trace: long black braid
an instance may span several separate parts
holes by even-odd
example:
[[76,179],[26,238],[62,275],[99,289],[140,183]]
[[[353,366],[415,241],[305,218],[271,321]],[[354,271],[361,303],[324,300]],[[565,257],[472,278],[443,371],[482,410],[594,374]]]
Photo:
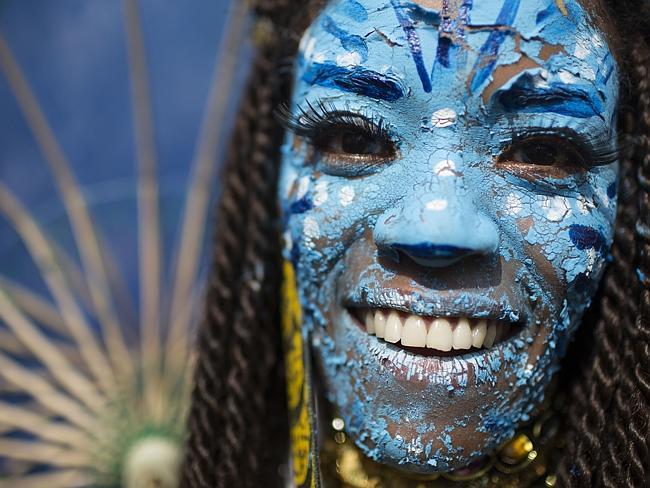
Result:
[[650,11],[642,2],[610,2],[609,12],[620,32],[627,32],[626,36],[617,35],[624,74],[620,122],[622,136],[621,166],[617,223],[611,263],[604,276],[599,300],[595,302],[566,361],[564,376],[568,380],[571,393],[567,402],[568,430],[566,436],[567,445],[559,466],[560,486],[647,487],[650,474],[650,424],[649,370],[650,366],[650,320],[648,304],[650,260],[648,256],[650,233],[646,234],[644,228],[650,220],[649,192],[650,186],[645,182],[650,154],[648,139],[650,131],[650,51],[647,44],[648,26],[643,24]]
[[288,97],[289,78],[279,72],[283,62],[296,51],[299,33],[307,24],[298,22],[297,11],[304,11],[304,6],[289,8],[293,3],[286,0],[263,0],[258,2],[257,11],[261,21],[255,34],[258,39],[258,49],[235,127],[223,175],[224,186],[218,208],[212,273],[208,283],[205,318],[198,335],[198,359],[189,425],[187,456],[182,476],[182,485],[196,487],[275,486],[281,478],[277,468],[286,458],[286,417],[279,332],[279,292],[281,286],[276,202],[279,150],[283,132],[273,117],[274,109]]

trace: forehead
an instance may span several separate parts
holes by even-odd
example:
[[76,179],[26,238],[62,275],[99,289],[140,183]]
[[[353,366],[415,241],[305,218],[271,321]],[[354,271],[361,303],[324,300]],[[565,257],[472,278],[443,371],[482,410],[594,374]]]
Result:
[[484,104],[498,92],[514,82],[529,87],[557,84],[570,85],[583,94],[586,105],[606,104],[604,92],[616,89],[615,62],[604,35],[578,2],[570,0],[419,0],[411,2],[400,0],[332,0],[314,21],[303,37],[300,48],[298,70],[303,87],[316,86],[392,101],[407,97],[431,98],[450,97],[456,100],[481,99]]

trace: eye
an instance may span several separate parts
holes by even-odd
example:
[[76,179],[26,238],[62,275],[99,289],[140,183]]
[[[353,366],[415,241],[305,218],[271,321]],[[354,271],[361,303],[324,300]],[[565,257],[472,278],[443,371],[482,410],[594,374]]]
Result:
[[285,128],[305,141],[314,151],[314,163],[318,165],[322,171],[337,176],[351,177],[367,175],[384,163],[394,160],[397,155],[397,145],[392,135],[387,129],[382,118],[375,115],[371,116],[347,110],[338,110],[329,103],[320,102],[315,105],[307,104],[307,109],[299,109],[297,114],[292,114],[286,107],[280,108],[278,115]]
[[503,165],[515,165],[520,166],[524,165],[535,166],[540,171],[545,167],[561,168],[568,172],[575,172],[586,169],[587,165],[583,151],[577,145],[568,139],[557,136],[533,136],[514,141],[498,158],[497,162]]
[[395,154],[394,143],[377,127],[364,127],[364,125],[373,123],[366,121],[360,121],[359,125],[338,125],[326,127],[312,138],[312,144],[317,150],[330,159],[338,158],[352,162],[356,161],[377,162],[391,160]]

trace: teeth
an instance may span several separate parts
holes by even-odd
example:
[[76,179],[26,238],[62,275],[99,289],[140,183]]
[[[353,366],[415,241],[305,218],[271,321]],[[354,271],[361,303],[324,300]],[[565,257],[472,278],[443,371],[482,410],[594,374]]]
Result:
[[426,347],[436,349],[443,351],[449,351],[452,347],[452,330],[450,322],[448,320],[441,318],[437,318],[432,321],[427,337],[427,342]]
[[410,315],[406,320],[402,329],[401,344],[405,346],[422,347],[426,347],[427,335],[427,329],[424,321],[420,316]]
[[491,321],[488,327],[487,328],[486,336],[484,342],[484,346],[487,348],[491,348],[494,343],[494,341],[496,337],[496,327],[495,323]]
[[376,336],[380,338],[384,338],[385,332],[386,322],[386,318],[385,314],[381,311],[375,311],[375,330]]
[[453,332],[453,349],[459,349],[457,350],[467,349],[471,348],[472,344],[471,330],[469,322],[466,318],[460,318]]
[[497,321],[484,319],[458,318],[432,318],[404,314],[395,310],[368,310],[365,314],[365,326],[367,332],[391,343],[401,342],[402,346],[417,347],[425,347],[442,351],[459,350],[467,350],[472,348],[490,348],[504,336],[504,329]]
[[392,343],[396,343],[401,340],[402,332],[402,322],[397,311],[391,311],[388,316],[386,322],[385,335],[384,339],[388,342]]
[[369,334],[375,334],[376,329],[375,326],[375,319],[373,314],[371,311],[367,311],[365,317],[365,321],[366,329]]
[[472,328],[472,346],[478,348],[482,347],[484,340],[486,336],[487,328],[487,320],[479,320],[477,324]]

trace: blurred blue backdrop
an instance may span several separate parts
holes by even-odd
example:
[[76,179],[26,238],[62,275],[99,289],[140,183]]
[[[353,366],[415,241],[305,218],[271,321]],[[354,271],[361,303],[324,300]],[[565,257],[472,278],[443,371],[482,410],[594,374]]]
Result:
[[[128,281],[131,297],[137,297],[136,160],[123,2],[100,0],[0,0],[0,30],[23,72],[75,173],[90,204],[92,213]],[[176,241],[175,231],[179,225],[192,161],[214,71],[217,53],[227,20],[229,0],[141,0],[139,4],[142,30],[146,50],[160,182],[165,266],[170,263]],[[76,252],[64,209],[49,169],[5,77],[0,73],[0,180],[8,185],[27,206],[47,232],[75,257]],[[18,237],[6,222],[0,220],[0,271],[38,291],[46,290]],[[238,56],[238,80],[244,77],[250,53],[249,46],[244,46]],[[237,98],[232,95],[229,113],[233,112]]]

